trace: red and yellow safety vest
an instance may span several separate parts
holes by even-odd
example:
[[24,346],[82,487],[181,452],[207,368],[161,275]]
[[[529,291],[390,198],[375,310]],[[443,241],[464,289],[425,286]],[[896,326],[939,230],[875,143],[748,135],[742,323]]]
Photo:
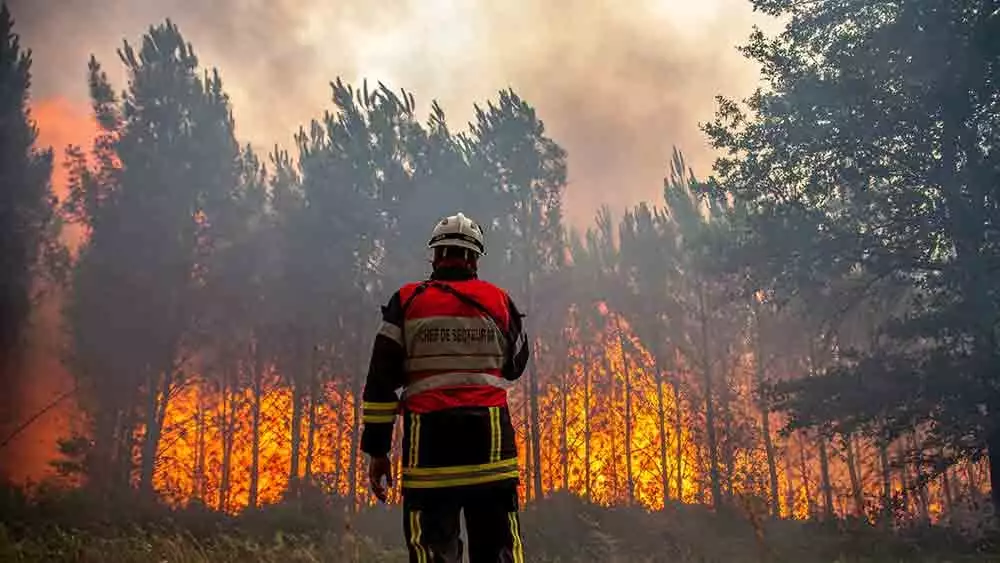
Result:
[[463,486],[518,478],[517,451],[507,403],[507,388],[522,375],[529,354],[518,311],[505,291],[487,282],[472,278],[456,280],[437,280],[407,284],[398,291],[383,310],[383,322],[379,330],[364,391],[362,450],[372,456],[386,455],[390,447],[393,424],[397,413],[404,415],[403,484],[404,489]]

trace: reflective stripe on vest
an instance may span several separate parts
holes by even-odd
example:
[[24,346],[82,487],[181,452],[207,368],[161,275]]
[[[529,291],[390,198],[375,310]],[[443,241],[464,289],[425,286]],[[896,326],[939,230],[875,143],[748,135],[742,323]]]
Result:
[[505,338],[497,329],[490,320],[480,317],[432,316],[405,320],[406,348],[408,352],[406,368],[408,372],[458,370],[501,369],[504,361]]
[[514,385],[499,376],[486,373],[462,372],[453,372],[434,375],[419,380],[407,386],[402,395],[403,400],[427,391],[444,388],[468,386],[487,386],[500,388],[506,390]]

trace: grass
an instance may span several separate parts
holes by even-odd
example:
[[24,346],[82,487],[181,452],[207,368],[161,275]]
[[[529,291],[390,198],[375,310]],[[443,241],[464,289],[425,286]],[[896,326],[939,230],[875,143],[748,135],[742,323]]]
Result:
[[[142,503],[131,503],[103,513],[87,503],[81,492],[26,501],[25,497],[7,494],[0,502],[0,561],[22,562],[53,561],[128,563],[137,562],[176,563],[259,561],[382,563],[407,562],[402,540],[399,509],[380,507],[349,516],[337,502],[295,501],[230,518],[202,509],[169,512],[161,506],[150,512],[135,509]],[[755,525],[738,511],[717,513],[700,506],[672,505],[662,512],[650,513],[638,508],[603,508],[569,495],[559,495],[528,507],[521,513],[527,561],[538,563],[898,563],[1000,563],[1000,555],[991,553],[984,545],[952,530],[931,526],[892,533],[858,522],[810,523],[766,519]]]

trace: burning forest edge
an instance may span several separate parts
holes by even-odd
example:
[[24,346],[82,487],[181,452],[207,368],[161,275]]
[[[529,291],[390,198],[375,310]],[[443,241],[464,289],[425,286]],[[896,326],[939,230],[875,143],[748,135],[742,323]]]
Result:
[[[289,531],[336,533],[337,540],[379,536],[396,513],[376,505],[367,489],[359,446],[359,400],[380,305],[397,285],[425,275],[422,235],[442,214],[461,209],[486,225],[490,249],[480,269],[525,305],[533,362],[511,396],[527,515],[588,539],[578,552],[557,552],[553,530],[531,530],[544,556],[611,560],[604,548],[637,559],[663,548],[676,560],[730,560],[763,550],[762,557],[794,558],[796,530],[819,546],[809,556],[879,557],[907,550],[906,536],[941,541],[971,552],[988,545],[1000,499],[1000,392],[996,383],[1000,292],[989,273],[999,266],[1000,179],[997,64],[1000,11],[971,0],[963,10],[920,0],[854,22],[863,41],[812,42],[851,18],[832,3],[754,2],[764,9],[795,15],[783,37],[751,36],[745,54],[763,65],[770,88],[741,103],[720,97],[716,119],[701,127],[721,156],[710,179],[699,180],[675,150],[667,168],[662,202],[637,204],[617,218],[605,207],[583,233],[566,225],[562,213],[569,159],[530,104],[509,88],[480,107],[466,131],[454,132],[437,102],[422,119],[413,93],[332,81],[332,108],[296,133],[294,153],[276,146],[266,157],[240,142],[220,71],[205,69],[177,26],[168,20],[118,51],[128,82],[119,93],[96,57],[87,65],[95,131],[89,147],[69,146],[60,157],[39,147],[29,101],[30,55],[20,47],[6,5],[0,20],[0,66],[20,96],[3,111],[3,169],[14,171],[3,195],[19,211],[3,236],[19,249],[3,306],[17,325],[48,335],[72,383],[73,432],[62,437],[41,485],[6,490],[8,551],[47,521],[85,529],[84,520],[58,520],[52,506],[97,514],[135,503],[137,520],[186,519],[185,529]],[[33,366],[23,330],[3,333],[5,381],[23,382]],[[4,396],[4,448],[33,422],[13,391]],[[707,527],[731,532],[731,557],[702,541],[683,520],[708,522]],[[928,76],[922,68],[954,68],[938,55],[980,61],[945,81]],[[937,30],[953,50],[933,55],[917,47],[925,30]],[[672,539],[627,529],[631,518],[638,529],[688,530]],[[885,552],[853,551],[853,542],[885,544]],[[66,173],[64,189],[52,188],[59,165]]]

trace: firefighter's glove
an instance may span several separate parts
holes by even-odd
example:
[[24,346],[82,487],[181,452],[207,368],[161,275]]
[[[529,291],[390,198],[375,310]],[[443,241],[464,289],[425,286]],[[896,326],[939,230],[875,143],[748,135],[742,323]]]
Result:
[[382,502],[387,502],[387,489],[393,485],[392,472],[390,459],[386,456],[380,456],[370,458],[369,469],[370,488],[374,495]]

